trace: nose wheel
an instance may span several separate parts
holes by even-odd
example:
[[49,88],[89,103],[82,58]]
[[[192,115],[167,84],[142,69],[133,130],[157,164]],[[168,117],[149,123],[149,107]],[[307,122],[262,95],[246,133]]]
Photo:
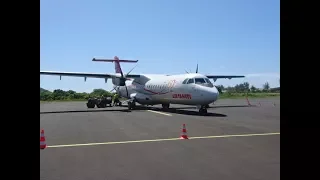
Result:
[[199,108],[199,113],[202,114],[207,114],[207,110],[206,106],[201,106],[200,110]]

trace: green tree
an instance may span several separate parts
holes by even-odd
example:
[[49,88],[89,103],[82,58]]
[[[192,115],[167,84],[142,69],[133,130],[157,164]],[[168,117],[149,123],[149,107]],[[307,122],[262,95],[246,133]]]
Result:
[[223,85],[217,85],[216,87],[220,94],[222,94],[224,89],[225,89]]
[[270,88],[269,83],[267,81],[263,86],[263,90],[268,91]]
[[257,90],[257,88],[256,87],[252,85],[250,89],[251,92],[256,92]]

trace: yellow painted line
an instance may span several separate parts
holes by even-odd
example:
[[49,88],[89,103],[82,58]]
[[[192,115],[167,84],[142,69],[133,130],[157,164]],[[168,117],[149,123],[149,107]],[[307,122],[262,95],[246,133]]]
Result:
[[147,110],[147,111],[160,114],[168,116],[173,116],[171,114],[160,112],[151,110]]
[[[170,138],[166,139],[162,139],[144,140],[127,141],[113,142],[109,142],[95,143],[77,144],[62,145],[58,145],[46,146],[49,148],[53,148],[68,147],[87,146],[107,145],[118,144],[124,144],[135,143],[152,142],[171,141],[178,140],[182,140],[179,138]],[[249,134],[231,135],[225,135],[211,136],[193,137],[189,137],[189,140],[196,139],[207,139],[220,138],[239,137],[244,137],[261,136],[280,135],[280,131],[279,133],[271,133],[253,134]]]

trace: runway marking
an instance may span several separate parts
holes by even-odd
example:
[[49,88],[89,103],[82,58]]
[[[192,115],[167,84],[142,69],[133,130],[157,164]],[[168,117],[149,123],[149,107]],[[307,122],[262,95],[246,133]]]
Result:
[[[118,144],[124,144],[135,143],[152,142],[171,141],[178,140],[182,140],[179,138],[170,138],[166,139],[162,139],[144,140],[127,141],[113,142],[109,142],[95,143],[77,144],[59,145],[46,146],[49,148],[55,148],[68,147],[87,146],[107,145]],[[223,135],[211,136],[193,137],[189,137],[189,140],[196,139],[207,139],[220,138],[239,137],[244,137],[261,136],[280,135],[280,132],[276,133],[270,133],[252,134],[248,134],[230,135]],[[183,140],[186,141],[188,140]]]
[[160,114],[168,116],[172,116],[173,115],[161,112],[151,110],[147,110],[147,111]]

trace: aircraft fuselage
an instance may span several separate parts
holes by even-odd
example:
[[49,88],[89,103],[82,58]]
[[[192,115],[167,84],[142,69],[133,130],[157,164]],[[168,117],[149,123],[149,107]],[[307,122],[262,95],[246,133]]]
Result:
[[141,75],[141,77],[132,81],[127,81],[126,83],[128,92],[128,96],[127,94],[126,87],[121,86],[116,89],[117,93],[122,97],[129,99],[134,99],[140,104],[146,105],[167,104],[199,105],[206,105],[216,101],[218,99],[219,93],[217,89],[212,84],[206,76],[199,74],[181,74],[179,75]]

